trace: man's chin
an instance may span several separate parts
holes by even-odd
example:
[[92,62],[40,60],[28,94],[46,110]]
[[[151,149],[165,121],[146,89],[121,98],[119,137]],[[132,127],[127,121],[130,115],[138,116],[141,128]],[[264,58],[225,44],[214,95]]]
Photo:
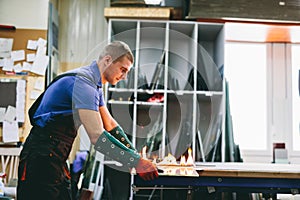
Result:
[[120,80],[115,80],[117,81],[114,81],[112,85],[116,85],[119,81],[120,83]]

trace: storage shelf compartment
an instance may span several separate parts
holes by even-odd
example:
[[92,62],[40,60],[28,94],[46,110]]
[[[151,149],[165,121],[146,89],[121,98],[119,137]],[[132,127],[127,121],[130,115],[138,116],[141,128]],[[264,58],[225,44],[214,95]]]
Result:
[[213,91],[222,91],[223,89],[222,85],[224,84],[223,82],[222,69],[223,71],[224,59],[223,57],[224,53],[224,37],[223,24],[211,23],[202,23],[198,25],[198,31],[197,62],[197,87],[203,86],[205,84],[208,90]]
[[[196,115],[196,120],[197,118],[196,129],[197,137],[201,137],[203,152],[206,157],[205,159],[211,161],[212,157],[210,157],[212,151],[216,150],[215,148],[220,138],[220,134],[222,133],[222,122],[224,114],[223,111],[222,102],[224,97],[220,95],[211,96],[207,96],[202,94],[197,94]],[[200,152],[200,147],[198,142],[196,145],[196,152],[195,150],[197,160],[203,159],[203,155]]]
[[[145,146],[149,147],[147,153],[152,148],[151,152],[152,151],[157,151],[160,149],[158,148],[162,141],[162,135],[163,125],[162,121],[163,113],[163,107],[161,106],[137,105],[137,110],[136,137],[136,146],[139,151]],[[156,155],[160,152],[155,152]],[[155,149],[154,147],[153,145],[155,145]]]
[[196,65],[195,58],[196,53],[196,49],[195,30],[196,32],[195,24],[183,23],[185,24],[178,23],[174,24],[170,22],[169,31],[169,49],[168,72],[168,87],[172,90],[192,90],[192,88],[186,86],[189,81],[189,75]]
[[182,154],[184,154],[187,149],[192,146],[193,128],[193,99],[193,94],[179,95],[172,94],[168,94],[167,99],[168,99],[167,104],[167,113],[166,134],[166,138],[168,138],[169,142],[167,150],[167,153],[172,153],[170,154],[174,155],[178,160]]

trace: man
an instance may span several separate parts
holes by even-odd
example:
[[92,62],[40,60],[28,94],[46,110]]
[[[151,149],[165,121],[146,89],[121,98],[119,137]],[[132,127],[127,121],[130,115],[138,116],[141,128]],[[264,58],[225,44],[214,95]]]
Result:
[[87,132],[91,142],[95,147],[96,150],[120,162],[129,170],[135,167],[137,174],[147,181],[158,176],[157,168],[150,162],[142,158],[135,150],[122,129],[110,114],[104,102],[103,97],[102,84],[109,83],[114,85],[121,80],[125,79],[133,63],[133,55],[127,44],[120,41],[116,41],[111,43],[105,47],[98,60],[87,66],[76,69],[54,79],[43,94],[37,99],[29,111],[30,122],[33,126],[21,152],[19,166],[17,196],[18,200],[50,199],[52,200],[56,199],[60,200],[71,199],[69,179],[69,174],[65,164],[68,157],[79,126],[83,125]]

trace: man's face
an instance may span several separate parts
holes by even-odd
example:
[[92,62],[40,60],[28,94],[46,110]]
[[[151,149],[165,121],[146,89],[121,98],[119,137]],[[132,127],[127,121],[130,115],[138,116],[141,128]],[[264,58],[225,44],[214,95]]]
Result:
[[126,56],[121,59],[120,60],[110,64],[103,73],[104,73],[104,76],[107,81],[108,82],[113,85],[117,84],[120,80],[123,80],[127,78],[127,75],[131,68],[132,64],[130,60],[129,60]]

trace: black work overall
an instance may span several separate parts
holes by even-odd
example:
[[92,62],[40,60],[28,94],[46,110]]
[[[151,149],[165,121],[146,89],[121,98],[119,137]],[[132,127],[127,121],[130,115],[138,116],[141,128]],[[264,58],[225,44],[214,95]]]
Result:
[[20,200],[48,199],[55,200],[67,200],[71,199],[70,182],[70,178],[68,170],[66,166],[66,161],[71,150],[73,142],[77,132],[73,124],[73,117],[69,116],[60,117],[46,127],[45,128],[33,127],[25,143],[22,151],[20,157],[18,176],[18,188],[17,199]]
[[[70,174],[66,164],[74,140],[76,136],[79,125],[75,125],[75,122],[78,116],[74,118],[73,114],[57,116],[43,128],[38,126],[32,121],[32,117],[39,105],[41,101],[43,93],[36,101],[29,111],[30,120],[33,126],[21,152],[18,173],[17,200],[35,200],[39,199],[48,200],[68,200],[72,199],[70,185]],[[56,80],[57,80],[62,77],[57,77]]]

